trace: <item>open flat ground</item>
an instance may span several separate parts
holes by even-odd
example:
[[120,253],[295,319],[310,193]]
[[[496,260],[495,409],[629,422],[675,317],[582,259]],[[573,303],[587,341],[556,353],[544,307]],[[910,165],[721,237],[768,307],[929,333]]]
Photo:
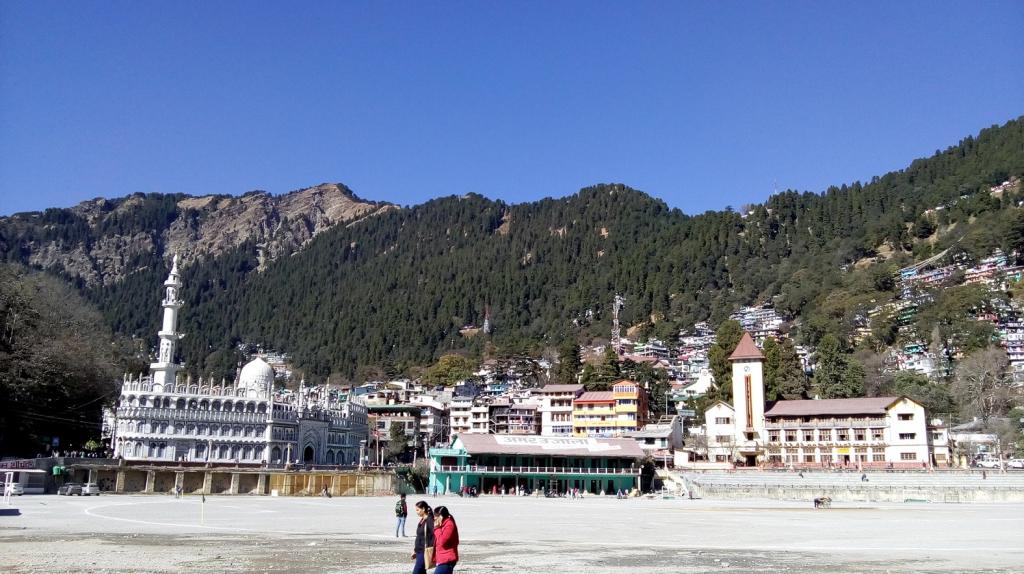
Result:
[[[583,500],[485,497],[474,499],[443,497],[427,501],[448,506],[458,521],[462,542],[459,572],[489,573],[718,572],[1024,572],[1024,505],[866,504],[836,504],[829,510],[815,510],[803,502],[587,498]],[[394,538],[393,498],[336,498],[206,497],[205,510],[198,497],[137,496],[63,497],[51,495],[14,498],[20,516],[0,515],[0,573],[105,572],[278,572],[375,573],[411,571],[412,538]],[[406,533],[414,535],[416,519],[411,515]]]

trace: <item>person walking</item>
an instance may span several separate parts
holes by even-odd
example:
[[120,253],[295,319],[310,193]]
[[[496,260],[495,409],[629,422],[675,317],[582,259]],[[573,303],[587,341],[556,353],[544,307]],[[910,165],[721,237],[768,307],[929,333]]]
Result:
[[435,574],[452,574],[459,558],[458,552],[459,538],[457,525],[445,506],[438,506],[433,510],[435,527],[434,534],[436,567]]
[[406,537],[405,530],[405,524],[408,512],[407,511],[406,496],[403,492],[395,505],[395,514],[397,518],[396,531],[395,538],[399,537],[400,532],[402,537]]
[[427,574],[427,569],[433,567],[432,562],[436,562],[435,550],[434,529],[434,518],[431,508],[426,502],[421,500],[414,505],[415,512],[419,519],[416,530],[416,536],[412,558],[414,562],[413,574]]

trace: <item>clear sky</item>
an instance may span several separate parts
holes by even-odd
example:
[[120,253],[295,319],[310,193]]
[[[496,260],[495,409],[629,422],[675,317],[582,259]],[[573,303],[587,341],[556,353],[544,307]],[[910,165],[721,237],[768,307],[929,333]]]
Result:
[[67,206],[95,197],[119,197],[133,192],[240,193],[259,188],[278,194],[328,181],[345,183],[364,198],[409,205],[444,195],[474,192],[511,202],[565,196],[596,182],[622,182],[690,213],[764,201],[775,187],[815,191],[892,171],[991,125],[1024,115],[1024,2],[684,2],[516,1],[228,2],[28,2],[0,1],[0,214]]

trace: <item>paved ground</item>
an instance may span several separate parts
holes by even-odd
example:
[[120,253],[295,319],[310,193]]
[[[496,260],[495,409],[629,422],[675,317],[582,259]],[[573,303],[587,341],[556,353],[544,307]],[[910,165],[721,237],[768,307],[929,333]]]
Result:
[[[428,500],[448,505],[459,524],[462,541],[460,572],[490,573],[719,572],[1024,572],[1024,505],[836,504],[831,510],[813,510],[805,503],[765,501],[655,500],[494,498],[464,499],[453,497]],[[333,498],[208,497],[204,508],[197,496],[178,500],[162,496],[105,496],[89,498],[26,495],[13,500],[20,516],[0,516],[0,572],[281,572],[374,573],[410,571],[412,539],[394,539],[392,511],[394,498]],[[411,516],[408,533],[415,533]]]

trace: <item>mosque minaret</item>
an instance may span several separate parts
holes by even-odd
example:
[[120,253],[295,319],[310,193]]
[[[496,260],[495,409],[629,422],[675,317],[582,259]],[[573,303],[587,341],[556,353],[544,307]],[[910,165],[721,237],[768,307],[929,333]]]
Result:
[[157,362],[150,365],[154,388],[162,389],[166,386],[173,386],[176,381],[176,376],[182,366],[174,362],[177,341],[181,339],[184,335],[177,332],[178,312],[182,304],[179,294],[182,285],[178,268],[178,255],[174,254],[171,271],[164,283],[165,295],[161,305],[163,311],[162,328],[158,333],[159,343]]

